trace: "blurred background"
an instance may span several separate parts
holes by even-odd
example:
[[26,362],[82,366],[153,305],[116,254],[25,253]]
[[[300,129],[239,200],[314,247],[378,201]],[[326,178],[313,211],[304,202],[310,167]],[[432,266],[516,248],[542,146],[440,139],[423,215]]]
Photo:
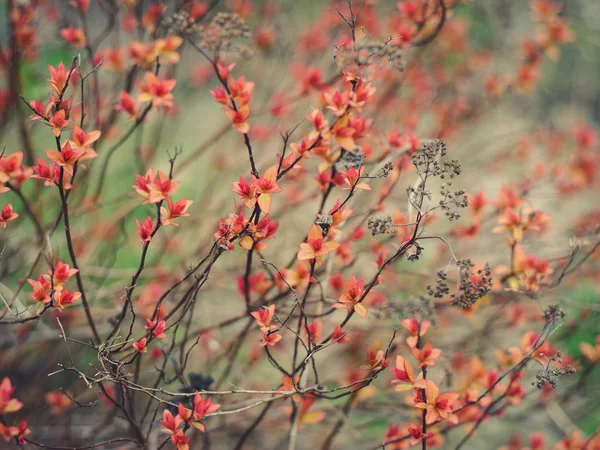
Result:
[[[47,101],[48,65],[68,64],[77,53],[88,72],[102,59],[98,74],[100,96],[90,108],[89,126],[103,130],[96,160],[86,162],[72,204],[72,230],[83,276],[101,333],[110,329],[110,319],[120,311],[125,289],[139,263],[140,249],[135,223],[150,213],[131,187],[135,176],[150,169],[169,171],[169,152],[180,151],[173,175],[181,184],[178,194],[194,201],[189,217],[158,235],[137,290],[136,311],[142,317],[153,310],[158,297],[211,247],[219,221],[241,205],[230,184],[249,175],[245,146],[209,92],[219,85],[210,65],[190,45],[181,45],[179,65],[165,65],[163,75],[177,80],[174,108],[152,113],[114,153],[109,152],[133,123],[119,116],[111,127],[105,127],[132,62],[128,48],[134,40],[150,39],[136,34],[127,11],[147,13],[153,5],[162,5],[168,18],[185,8],[206,7],[206,23],[218,12],[232,11],[244,18],[252,34],[236,51],[224,54],[225,61],[236,64],[233,74],[254,82],[250,133],[260,174],[271,165],[282,147],[280,132],[299,126],[292,142],[298,142],[312,129],[304,118],[313,107],[322,107],[322,90],[339,85],[341,43],[348,39],[348,28],[335,12],[335,2],[302,0],[159,3],[124,1],[115,28],[109,28],[112,2],[91,1],[87,15],[88,34],[94,37],[93,61],[87,49],[67,43],[61,29],[81,22],[73,1],[35,2],[36,53],[23,58],[19,68],[23,98]],[[366,115],[374,121],[369,138],[361,145],[368,168],[378,168],[392,145],[394,131],[404,139],[445,139],[450,158],[461,161],[462,174],[455,184],[472,196],[482,192],[490,209],[476,229],[468,212],[459,222],[433,221],[430,231],[446,236],[458,258],[470,258],[479,265],[488,261],[494,270],[511,262],[504,235],[491,233],[497,222],[495,207],[509,189],[552,218],[547,230],[523,241],[523,252],[559,265],[572,252],[574,236],[590,240],[600,221],[597,172],[599,157],[596,129],[600,120],[600,7],[596,0],[567,0],[552,3],[569,31],[533,65],[527,41],[535,42],[543,30],[534,6],[548,2],[488,0],[453,3],[440,35],[424,46],[391,43],[401,52],[402,71],[383,61],[374,75],[378,92]],[[550,304],[561,303],[567,321],[550,339],[578,368],[578,374],[563,382],[555,392],[534,392],[500,418],[487,421],[466,447],[479,449],[500,448],[515,432],[526,447],[529,434],[543,431],[549,448],[575,430],[590,437],[600,423],[597,356],[586,357],[582,342],[594,346],[598,331],[598,251],[556,288],[508,305],[489,299],[470,312],[443,310],[428,337],[447,355],[431,373],[449,378],[447,386],[458,387],[451,373],[476,354],[490,368],[496,364],[495,350],[518,346],[523,332],[536,328],[542,310]],[[52,445],[78,445],[117,435],[125,426],[100,393],[69,371],[51,375],[74,357],[80,369],[94,371],[98,358],[81,346],[65,345],[57,325],[57,317],[71,339],[89,340],[81,308],[73,307],[24,325],[0,326],[0,378],[10,376],[35,440]],[[211,389],[272,387],[281,381],[261,352],[259,331],[247,327],[239,282],[247,254],[239,248],[219,261],[190,316],[190,334],[178,338],[199,343],[190,351],[189,374],[212,377]],[[423,292],[449,258],[446,246],[430,243],[418,264],[400,261],[386,278],[386,287],[371,298],[369,321],[353,322],[353,340],[346,350],[321,356],[321,363],[330,366],[329,384],[353,378],[352,367],[363,361],[365,343],[385,343],[401,318],[396,308]],[[303,169],[284,180],[272,213],[281,230],[259,257],[278,267],[286,267],[313,222],[321,194],[317,176],[318,157],[302,161]],[[23,216],[0,232],[0,294],[6,307],[1,318],[10,318],[12,310],[34,315],[29,284],[16,288],[45,269],[32,223]],[[358,400],[333,448],[368,448],[381,442],[390,423],[406,423],[410,416],[401,394],[393,393],[386,373]],[[366,1],[357,27],[359,40],[411,35],[398,1]],[[206,435],[197,434],[193,448],[231,448],[259,411],[254,411],[235,420],[215,419]],[[23,137],[8,79],[0,87],[0,143],[8,155],[23,149]],[[244,448],[283,448],[288,427],[280,424],[285,405],[275,405]],[[58,193],[31,179],[21,189],[45,224],[51,225],[59,210]],[[298,448],[315,448],[339,417],[343,401],[314,406],[327,414],[321,423],[303,426]],[[344,279],[354,274],[369,278],[374,272],[374,241],[368,236],[353,245],[354,258]],[[415,182],[409,169],[377,214],[400,217],[407,212],[406,188]],[[371,211],[386,183],[374,180],[371,192],[360,192],[352,202],[356,227]],[[54,145],[54,137],[43,124],[26,121],[36,158]],[[68,261],[64,237],[59,232],[50,237],[45,253]],[[152,380],[160,363],[160,351],[143,360],[142,374]],[[439,448],[453,448],[464,432],[449,432]],[[0,26],[0,43],[9,49],[10,27]],[[324,297],[335,301],[335,288],[323,280]],[[10,0],[2,3],[0,23],[7,23]],[[4,203],[21,204],[15,192],[3,194]],[[106,183],[102,184],[99,167],[107,164]],[[215,329],[211,326],[233,318],[231,325]],[[177,378],[169,387],[175,392],[183,386]],[[328,319],[341,321],[342,310]],[[2,78],[10,71],[0,63]]]

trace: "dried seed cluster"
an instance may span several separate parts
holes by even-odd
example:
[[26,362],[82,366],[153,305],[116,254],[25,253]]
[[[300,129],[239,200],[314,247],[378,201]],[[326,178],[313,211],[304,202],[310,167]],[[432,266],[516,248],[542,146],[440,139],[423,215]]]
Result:
[[543,311],[543,317],[546,323],[553,324],[559,323],[564,320],[565,314],[563,310],[560,306],[555,304],[556,305],[551,305]]
[[454,160],[447,161],[442,159],[447,155],[447,147],[444,141],[437,139],[434,141],[424,143],[412,156],[412,161],[418,172],[423,175],[427,174],[428,176],[439,177],[442,179],[453,178],[461,174],[462,169],[458,161]]
[[440,194],[443,198],[439,202],[439,206],[444,212],[449,221],[457,220],[461,215],[452,209],[464,208],[467,207],[469,203],[468,198],[464,190],[451,191],[452,182],[447,182],[442,184]]
[[425,190],[426,184],[423,180],[422,182],[415,186],[409,186],[407,189],[407,194],[412,205],[419,205],[418,209],[420,210],[420,207],[424,199],[431,201],[432,199],[432,192],[426,189]]
[[562,354],[559,350],[555,355],[549,358],[546,364],[536,376],[536,379],[531,384],[539,389],[548,384],[554,389],[557,385],[560,378],[564,376],[568,376],[576,373],[576,369],[569,365],[562,367],[551,367],[552,364],[557,363],[561,365],[563,364],[562,358]]
[[321,229],[324,236],[328,233],[333,221],[332,215],[325,213],[327,214],[322,214],[315,222],[315,224],[319,226]]
[[482,270],[480,269],[475,272],[471,269],[475,266],[467,259],[456,262],[459,268],[459,280],[457,292],[451,295],[452,301],[452,305],[465,309],[473,306],[476,302],[487,294],[491,290],[493,282],[491,275],[491,270],[487,262]]
[[418,261],[423,252],[424,249],[416,242],[415,241],[414,245],[409,246],[406,251],[405,253],[406,257],[409,262],[413,262]]
[[353,150],[349,151],[344,151],[338,160],[335,164],[337,170],[347,170],[351,167],[358,169],[363,165],[364,155],[358,147]]
[[440,139],[434,141],[424,143],[412,156],[412,161],[421,180],[419,184],[406,189],[412,204],[420,211],[424,199],[432,201],[432,192],[426,189],[426,182],[431,178],[438,177],[442,180],[447,180],[441,184],[440,194],[441,198],[438,205],[433,209],[441,209],[450,221],[458,219],[460,216],[454,209],[464,208],[468,206],[468,198],[464,190],[451,190],[452,182],[449,180],[454,178],[461,174],[461,167],[457,160],[448,161],[443,159],[447,153],[447,149],[446,144]]
[[218,54],[224,52],[234,53],[246,57],[251,56],[253,52],[251,48],[246,42],[251,36],[251,32],[245,21],[238,14],[218,12],[208,25],[197,24],[186,11],[181,11],[166,20],[166,24],[177,33],[184,36],[189,36],[193,35],[197,36],[196,44],[201,48]]
[[450,290],[449,286],[447,282],[447,273],[444,271],[438,271],[437,276],[436,282],[434,286],[428,285],[426,289],[427,289],[428,295],[432,298],[439,298],[437,299],[443,298],[449,294]]
[[387,162],[381,170],[379,174],[376,176],[379,178],[387,178],[394,168],[394,166],[392,162]]
[[381,218],[369,217],[367,221],[367,227],[370,231],[373,236],[384,234],[395,234],[396,230],[394,226],[393,221],[391,216]]
[[164,23],[167,27],[175,31],[178,35],[185,36],[189,36],[194,34],[199,31],[199,26],[194,18],[190,16],[188,12],[184,10],[174,13],[172,16],[165,18]]

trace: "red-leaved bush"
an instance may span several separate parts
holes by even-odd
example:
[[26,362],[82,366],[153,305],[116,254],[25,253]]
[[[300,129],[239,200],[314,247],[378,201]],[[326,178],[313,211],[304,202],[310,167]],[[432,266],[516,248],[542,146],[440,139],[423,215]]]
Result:
[[471,2],[459,0],[217,1],[71,0],[5,0],[0,46],[0,194],[0,299],[0,433],[4,445],[50,449],[132,448],[151,449],[403,449],[407,448],[600,449],[597,380],[600,342],[597,325],[600,211],[596,199],[600,153],[597,132],[584,120],[585,102],[577,113],[555,113],[564,96],[542,77],[556,72],[561,49],[578,43],[567,18],[575,3],[553,0]]

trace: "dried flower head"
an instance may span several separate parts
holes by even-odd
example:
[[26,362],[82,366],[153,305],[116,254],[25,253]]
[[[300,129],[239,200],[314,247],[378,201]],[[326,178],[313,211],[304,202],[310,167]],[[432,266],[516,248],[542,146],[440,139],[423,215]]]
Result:
[[164,22],[166,26],[174,31],[178,34],[182,36],[189,36],[195,34],[199,29],[199,25],[197,25],[196,21],[186,10],[182,10],[174,13],[172,16],[165,18]]
[[[547,362],[536,376],[536,379],[531,384],[539,389],[548,384],[554,389],[557,387],[558,382],[561,377],[571,375],[576,373],[576,369],[569,365],[561,366],[563,365],[562,354],[559,350],[554,356],[547,358]],[[562,367],[552,367],[553,364],[558,364]]]
[[387,162],[381,170],[377,176],[379,178],[387,178],[394,168],[394,166],[392,162]]
[[370,230],[372,235],[375,236],[381,234],[392,234],[396,233],[396,228],[394,227],[393,220],[391,216],[387,216],[382,218],[369,217],[367,221],[367,228]]
[[198,25],[197,30],[198,40],[197,45],[202,48],[214,52],[217,56],[225,52],[232,53],[246,57],[252,56],[252,50],[246,42],[251,36],[251,32],[245,21],[238,14],[219,12],[208,25]]
[[447,275],[446,271],[438,271],[437,276],[436,282],[434,286],[427,286],[428,295],[432,298],[439,298],[437,299],[443,298],[450,293],[450,288],[447,282]]
[[413,262],[418,261],[423,252],[424,249],[416,242],[414,244],[409,246],[406,250],[405,254],[406,258],[409,262]]
[[341,156],[338,160],[335,165],[337,170],[346,171],[352,167],[358,169],[363,165],[364,155],[359,148],[355,148],[354,150],[344,151]]
[[549,306],[544,310],[543,315],[544,320],[549,324],[555,324],[560,323],[564,320],[565,314],[562,308],[559,305],[555,304]]
[[315,224],[319,226],[322,231],[323,235],[327,235],[331,226],[333,222],[333,218],[331,214],[325,213],[327,214],[322,214],[315,222]]
[[491,275],[491,270],[487,262],[483,269],[473,272],[473,265],[469,259],[456,262],[459,269],[459,279],[457,292],[451,295],[452,301],[452,305],[465,309],[473,306],[476,302],[487,294],[491,289],[493,282]]

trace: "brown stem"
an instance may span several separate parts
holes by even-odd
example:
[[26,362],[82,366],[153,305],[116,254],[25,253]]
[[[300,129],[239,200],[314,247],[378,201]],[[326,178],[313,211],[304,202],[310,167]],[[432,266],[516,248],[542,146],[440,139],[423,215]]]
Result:
[[[81,275],[81,271],[78,264],[73,245],[70,227],[68,204],[63,186],[64,172],[64,168],[60,167],[60,178],[58,186],[62,204],[62,213],[64,220],[65,235],[68,249],[71,259],[74,268],[78,270],[76,274],[76,279],[79,291],[81,292],[81,297],[86,316],[96,342],[97,343],[101,342],[89,305],[86,295]],[[59,138],[56,138],[59,152],[61,148]]]

